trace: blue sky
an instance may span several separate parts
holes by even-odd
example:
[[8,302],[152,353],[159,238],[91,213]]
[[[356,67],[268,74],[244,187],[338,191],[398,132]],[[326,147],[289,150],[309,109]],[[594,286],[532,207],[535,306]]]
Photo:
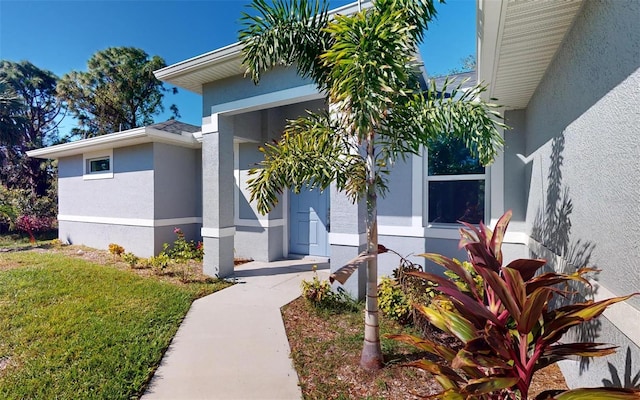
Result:
[[[0,58],[14,61],[27,60],[60,76],[72,70],[85,70],[87,61],[96,51],[115,46],[139,47],[151,55],[160,55],[168,65],[196,56],[237,41],[238,21],[250,0],[68,0],[0,0]],[[450,0],[445,4],[438,4],[438,19],[430,26],[420,50],[429,75],[442,74],[459,65],[462,58],[475,52],[475,0]],[[182,121],[197,125],[201,123],[200,96],[181,89],[178,95],[167,95],[165,99],[166,109],[172,102],[178,106]],[[68,117],[61,129],[63,134],[73,127],[74,121]],[[350,3],[346,0],[331,0],[331,8]],[[155,117],[157,121],[167,120],[169,113]]]

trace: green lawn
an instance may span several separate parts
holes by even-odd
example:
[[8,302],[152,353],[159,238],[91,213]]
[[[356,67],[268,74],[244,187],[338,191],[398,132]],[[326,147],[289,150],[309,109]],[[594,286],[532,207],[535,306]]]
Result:
[[5,399],[77,399],[81,398],[126,399],[140,395],[192,302],[196,297],[227,287],[223,282],[180,286],[150,278],[141,277],[132,272],[87,262],[59,254],[20,251],[0,255],[2,265],[20,265],[0,272],[0,398]]

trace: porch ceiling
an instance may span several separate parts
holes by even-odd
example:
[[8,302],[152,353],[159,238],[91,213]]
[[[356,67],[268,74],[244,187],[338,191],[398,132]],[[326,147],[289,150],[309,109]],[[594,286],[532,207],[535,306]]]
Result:
[[478,0],[478,60],[479,80],[489,84],[488,96],[498,99],[498,103],[509,109],[525,108],[571,26],[584,0],[558,0],[540,1],[518,0],[501,1],[493,0]]

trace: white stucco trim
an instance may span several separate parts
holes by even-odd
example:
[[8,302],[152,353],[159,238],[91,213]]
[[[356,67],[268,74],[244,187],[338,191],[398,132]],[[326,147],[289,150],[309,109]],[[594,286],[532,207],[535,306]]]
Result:
[[285,219],[281,218],[279,219],[247,219],[237,218],[234,222],[235,226],[254,227],[259,227],[266,228],[284,226],[285,224]]
[[234,236],[236,231],[235,227],[217,228],[205,227],[201,227],[201,236],[205,237],[214,238],[218,238],[225,237]]
[[253,111],[261,109],[277,107],[312,100],[321,99],[325,97],[323,94],[319,93],[315,84],[309,84],[296,87],[245,98],[238,100],[220,104],[211,107],[211,115],[223,113],[228,116],[240,113]]
[[357,234],[343,233],[339,233],[329,232],[329,244],[332,245],[357,246],[359,246],[367,241],[366,233]]
[[[640,321],[640,311],[626,302],[621,302],[611,306],[605,310],[603,314],[611,323],[634,343],[640,348],[640,324],[637,322]],[[594,297],[594,301],[600,301],[617,296],[598,282],[590,280],[595,292]]]
[[159,227],[176,225],[195,224],[202,224],[202,217],[190,217],[166,219],[147,219],[123,218],[88,216],[68,215],[58,214],[58,221],[101,224],[120,225],[128,226],[151,227]]

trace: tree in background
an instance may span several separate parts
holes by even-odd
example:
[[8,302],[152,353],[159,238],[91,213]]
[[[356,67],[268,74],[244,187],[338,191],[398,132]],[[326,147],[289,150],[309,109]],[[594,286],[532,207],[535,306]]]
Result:
[[26,157],[26,151],[53,144],[58,142],[58,128],[64,113],[64,105],[57,101],[56,94],[57,76],[49,71],[40,69],[28,61],[16,62],[2,60],[0,64],[0,80],[4,81],[16,99],[12,106],[3,107],[2,112],[3,126],[0,144],[0,181],[9,188],[32,190],[36,196],[45,196],[55,173],[50,162]]
[[305,0],[274,0],[272,6],[264,0],[254,0],[252,6],[258,15],[243,15],[244,28],[240,32],[247,71],[257,83],[262,73],[278,65],[295,65],[299,74],[312,79],[320,92],[326,94],[331,113],[313,114],[289,122],[279,143],[265,145],[261,168],[253,170],[249,188],[260,212],[267,213],[278,201],[278,195],[288,188],[298,191],[304,188],[325,190],[333,182],[354,201],[367,200],[367,251],[342,270],[347,275],[359,263],[367,262],[367,287],[364,342],[360,365],[366,369],[379,369],[383,361],[379,337],[377,291],[377,253],[385,249],[378,246],[377,223],[377,196],[384,193],[386,186],[384,176],[395,159],[403,159],[409,154],[418,154],[434,138],[448,135],[459,138],[484,165],[492,162],[502,141],[497,129],[499,116],[494,106],[478,99],[485,87],[475,86],[466,91],[453,90],[451,97],[440,96],[448,87],[436,88],[433,81],[427,91],[420,89],[419,70],[414,54],[428,24],[435,15],[433,0],[374,0],[372,7],[347,16],[328,16],[327,4],[310,3]]
[[[166,66],[165,61],[159,56],[150,57],[147,53],[140,49],[128,47],[111,47],[96,53],[88,60],[88,72],[73,71],[63,76],[58,85],[58,97],[67,103],[69,109],[80,126],[72,130],[72,135],[87,138],[152,124],[154,116],[164,111],[163,101],[164,93],[170,91],[154,76],[153,71]],[[176,105],[169,106],[175,117],[179,117]],[[175,94],[177,89],[170,90]]]
[[477,66],[476,56],[474,54],[470,54],[460,60],[460,66],[453,68],[449,70],[448,75],[457,74],[474,71],[476,70]]

